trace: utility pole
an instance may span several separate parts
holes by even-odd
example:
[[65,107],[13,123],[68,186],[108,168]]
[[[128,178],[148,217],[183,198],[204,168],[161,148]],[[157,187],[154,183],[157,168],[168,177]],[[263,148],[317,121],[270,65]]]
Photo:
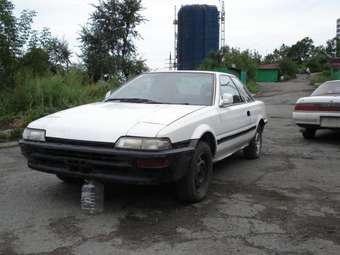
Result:
[[173,65],[173,69],[176,70],[177,70],[177,66],[178,52],[177,46],[178,38],[178,23],[177,12],[177,8],[175,5],[174,10],[174,19],[173,23],[174,27],[174,50]]
[[221,2],[221,10],[220,17],[221,33],[221,41],[220,46],[221,50],[225,45],[226,39],[226,18],[225,5],[225,1],[223,0]]

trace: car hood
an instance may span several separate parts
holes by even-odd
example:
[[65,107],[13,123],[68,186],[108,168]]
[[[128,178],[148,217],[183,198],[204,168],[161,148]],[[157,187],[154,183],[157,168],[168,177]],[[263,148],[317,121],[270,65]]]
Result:
[[121,103],[115,102],[101,102],[73,108],[53,114],[33,122],[29,126],[29,128],[43,129],[46,130],[46,137],[86,141],[107,142],[115,142],[119,137],[127,135],[132,136],[136,136],[155,137],[161,129],[175,121],[191,113],[204,108],[204,106],[174,105],[152,104]]
[[300,98],[297,102],[298,103],[332,103],[330,102],[336,103],[340,103],[340,96],[338,95],[336,96],[331,95],[327,96],[313,96]]

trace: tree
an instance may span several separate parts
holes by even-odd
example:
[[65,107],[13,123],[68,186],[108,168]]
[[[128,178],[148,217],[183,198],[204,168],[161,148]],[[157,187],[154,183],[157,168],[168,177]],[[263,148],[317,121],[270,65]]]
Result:
[[328,61],[329,58],[328,58],[326,50],[324,46],[317,46],[319,47],[315,47],[310,58],[306,63],[307,67],[309,67],[312,73],[313,72],[320,72],[328,68],[329,68]]
[[5,0],[0,0],[0,89],[14,82],[14,73],[16,62],[14,48],[15,50],[16,28],[16,22],[15,18],[12,13],[14,8],[13,4],[9,1]]
[[261,63],[261,57],[259,53],[255,51],[246,50],[244,51],[226,46],[220,50],[211,53],[204,61],[200,67],[200,69],[205,70],[212,70],[218,67],[230,67],[234,66],[247,72],[249,79],[255,79],[256,73],[257,64]]
[[297,62],[298,64],[302,64],[303,62],[308,60],[311,56],[314,49],[314,43],[312,39],[308,37],[306,37],[290,47],[286,56],[293,60]]
[[274,64],[279,63],[282,59],[287,57],[288,53],[288,52],[290,49],[290,47],[284,44],[283,43],[279,49],[276,49],[271,53],[265,56],[262,62],[266,64]]
[[0,0],[0,89],[7,87],[12,87],[15,81],[15,74],[18,68],[18,58],[24,56],[25,46],[30,35],[31,27],[35,13],[34,11],[25,10],[21,12],[20,17],[16,18],[13,14],[14,6],[9,0]]
[[23,67],[24,71],[27,71],[35,77],[37,77],[45,75],[49,70],[49,57],[47,53],[47,52],[42,49],[38,48],[34,48],[25,54],[21,60],[21,66]]
[[48,56],[48,64],[50,69],[54,72],[56,72],[61,69],[65,69],[68,70],[71,63],[70,58],[73,55],[69,48],[67,40],[62,39],[52,36],[52,34],[48,28],[44,28],[41,32],[33,31],[30,37],[28,44],[28,48],[27,53],[35,50],[36,49],[40,49],[46,52]]
[[102,78],[104,74],[115,75],[124,80],[128,78],[135,73],[141,73],[146,65],[139,65],[145,61],[138,59],[136,48],[134,43],[135,39],[140,38],[139,32],[135,28],[146,20],[140,13],[142,9],[141,0],[108,0],[106,1],[100,1],[99,4],[94,6],[95,10],[91,16],[88,24],[82,28],[80,39],[82,44],[82,57],[90,76],[95,80]]
[[340,38],[339,38],[336,37],[331,39],[326,42],[326,53],[331,57],[340,57]]
[[287,57],[283,58],[282,58],[279,63],[280,69],[282,74],[288,78],[288,79],[295,78],[297,73],[298,73],[298,67],[296,63],[291,59]]
[[18,57],[23,56],[26,49],[26,47],[25,47],[29,40],[31,33],[31,26],[33,22],[33,18],[37,15],[35,11],[27,10],[23,10],[21,13],[20,17],[16,21],[16,29],[15,48],[15,52]]

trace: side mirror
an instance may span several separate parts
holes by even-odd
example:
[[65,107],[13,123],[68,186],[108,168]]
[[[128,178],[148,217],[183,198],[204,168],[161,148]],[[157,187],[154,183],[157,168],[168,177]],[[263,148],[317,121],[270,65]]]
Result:
[[108,91],[105,96],[104,100],[107,100],[110,96],[111,95],[111,91]]
[[231,94],[226,93],[224,94],[223,94],[220,104],[221,107],[225,107],[233,104],[234,100],[233,95]]

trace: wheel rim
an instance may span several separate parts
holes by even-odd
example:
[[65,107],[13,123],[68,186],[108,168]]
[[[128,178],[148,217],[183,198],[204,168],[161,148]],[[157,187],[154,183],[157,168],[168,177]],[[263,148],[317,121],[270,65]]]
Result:
[[196,162],[196,167],[195,182],[195,186],[196,190],[199,190],[205,183],[207,178],[208,172],[208,166],[206,158],[204,154],[201,154]]
[[262,145],[262,134],[259,132],[258,131],[255,138],[256,150],[257,155],[259,155],[261,153]]

